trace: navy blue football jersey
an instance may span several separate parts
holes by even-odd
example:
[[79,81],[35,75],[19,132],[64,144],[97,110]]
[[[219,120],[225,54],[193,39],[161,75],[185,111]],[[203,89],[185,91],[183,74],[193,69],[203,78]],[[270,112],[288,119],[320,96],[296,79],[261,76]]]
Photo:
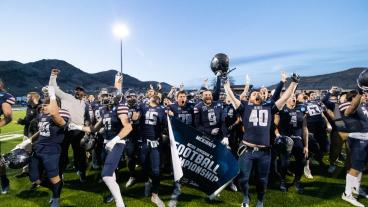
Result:
[[140,132],[141,136],[143,139],[156,140],[161,137],[163,131],[167,123],[165,109],[164,107],[160,105],[158,106],[152,107],[147,104],[141,104],[139,109],[140,113]]
[[[55,124],[51,116],[52,115],[41,113],[38,117],[37,119],[38,123],[38,129],[40,133],[38,138],[33,145],[34,149],[39,150],[45,147],[49,147],[50,148],[49,152],[52,153],[60,153],[60,145],[62,142],[64,138],[65,131],[68,124],[63,125],[65,126],[59,126]],[[59,112],[60,116],[64,119],[66,123],[68,123],[69,119],[70,119],[70,115],[68,111],[64,109],[60,109]]]
[[250,103],[242,101],[241,104],[237,110],[241,115],[245,132],[243,136],[243,140],[253,144],[261,145],[270,146],[270,132],[272,121],[273,116],[278,110],[276,106],[274,101],[268,101],[260,105],[254,105]]
[[88,111],[90,118],[92,124],[95,124],[97,121],[96,114],[96,110],[100,109],[99,108],[99,104],[98,103],[94,101],[94,102],[89,103],[88,106]]
[[107,108],[103,110],[101,110],[102,112],[101,116],[103,125],[105,130],[104,131],[103,135],[104,139],[109,140],[113,139],[120,131],[123,127],[123,126],[119,117],[119,116],[124,114],[128,116],[128,107],[125,105],[121,103],[116,106],[113,106],[110,111]]
[[138,104],[133,105],[135,106],[128,106],[126,103],[125,105],[129,108],[128,111],[128,116],[129,122],[130,122],[132,126],[132,130],[129,134],[128,137],[131,138],[138,138],[139,134],[139,128],[140,124],[139,117],[137,120],[133,120],[132,117],[134,112],[140,113],[138,112],[140,111],[139,109],[140,105]]
[[224,136],[228,136],[227,133],[228,135],[227,129],[225,125],[225,115],[223,110],[223,106],[221,102],[213,102],[210,106],[206,106],[203,102],[201,102],[194,106],[194,111],[195,127],[200,131],[204,133],[204,134],[211,135],[211,131],[216,128],[220,129],[218,136],[221,137],[221,135]]
[[97,107],[95,111],[94,115],[97,121],[101,120],[102,118],[102,114],[104,114],[107,109],[108,108],[104,105],[97,105]]
[[227,127],[231,126],[232,125],[237,121],[238,115],[237,111],[235,109],[232,104],[224,104],[223,107],[224,112],[225,116],[225,122]]
[[134,112],[138,112],[139,114],[140,109],[140,105],[138,104],[133,105],[135,106],[129,106],[129,105],[125,103],[125,105],[129,108],[128,112],[128,116],[129,120],[133,127],[136,126],[140,125],[139,124],[139,119],[137,120],[132,120],[132,117]]
[[349,116],[345,116],[345,110],[351,106],[351,102],[346,102],[339,105],[339,109],[341,113],[342,119],[344,123],[346,130],[346,132],[352,133],[353,132],[361,132],[362,130],[362,126],[357,113],[355,113]]
[[182,122],[188,125],[192,125],[194,124],[193,120],[194,114],[194,104],[190,103],[186,103],[183,107],[179,106],[177,102],[173,103],[174,104],[169,105],[169,109],[173,112],[174,116],[175,117],[179,118]]
[[0,116],[3,115],[2,106],[3,103],[7,103],[11,105],[14,105],[16,100],[15,100],[14,96],[11,95],[11,94],[3,92],[0,92]]
[[361,131],[359,132],[366,133],[368,132],[368,105],[365,103],[361,103],[363,104],[360,104],[356,111],[356,116],[358,119],[361,125]]
[[289,108],[286,106],[281,110],[279,111],[279,115],[280,119],[278,127],[279,131],[280,134],[286,136],[298,136],[302,138],[303,136],[303,125],[304,117],[306,113],[306,108],[302,105],[303,106],[293,108]]
[[322,116],[323,110],[321,102],[317,101],[309,101],[305,103],[305,105],[307,113],[307,120],[308,124],[319,124],[324,123],[324,120]]

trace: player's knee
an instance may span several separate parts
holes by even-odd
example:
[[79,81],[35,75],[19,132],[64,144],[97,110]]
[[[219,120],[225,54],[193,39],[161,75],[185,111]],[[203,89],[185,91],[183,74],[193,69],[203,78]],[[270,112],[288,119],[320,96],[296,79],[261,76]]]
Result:
[[102,180],[106,183],[112,180],[114,178],[111,176],[104,176],[103,175]]

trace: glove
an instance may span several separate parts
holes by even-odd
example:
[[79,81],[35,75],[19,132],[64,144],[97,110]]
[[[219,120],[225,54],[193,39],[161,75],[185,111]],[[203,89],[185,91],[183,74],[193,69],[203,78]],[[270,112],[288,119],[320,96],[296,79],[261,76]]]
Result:
[[78,125],[74,123],[69,123],[68,128],[70,130],[76,130],[83,131],[83,126],[82,125]]
[[229,145],[229,141],[227,137],[224,137],[221,142],[222,144],[228,146]]
[[53,86],[48,86],[48,94],[50,98],[50,100],[56,100],[55,90]]
[[109,151],[113,151],[112,150],[114,147],[116,143],[121,143],[125,144],[125,140],[122,140],[119,136],[115,136],[112,140],[108,141],[105,146],[105,149]]
[[211,135],[217,135],[219,131],[219,128],[214,128],[213,130],[212,128]]
[[13,151],[17,149],[25,149],[28,145],[32,143],[31,140],[32,139],[27,139],[25,140],[21,143],[17,145],[16,146],[13,150],[10,151]]
[[291,77],[291,81],[297,83],[300,81],[300,76],[298,74],[294,73],[293,73]]

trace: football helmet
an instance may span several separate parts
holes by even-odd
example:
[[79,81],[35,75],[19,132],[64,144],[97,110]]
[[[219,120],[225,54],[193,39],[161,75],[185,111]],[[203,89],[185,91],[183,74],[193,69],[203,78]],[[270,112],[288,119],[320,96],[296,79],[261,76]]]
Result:
[[365,92],[367,92],[368,90],[368,69],[366,69],[360,73],[357,79],[357,84],[359,88],[360,89]]
[[12,169],[18,169],[22,168],[28,164],[30,160],[30,156],[25,149],[16,149],[12,151],[11,152],[4,155],[3,156],[1,163],[4,165],[4,164],[8,167]]
[[212,71],[217,75],[226,75],[229,69],[229,58],[226,54],[222,53],[217,53],[212,59],[210,65]]

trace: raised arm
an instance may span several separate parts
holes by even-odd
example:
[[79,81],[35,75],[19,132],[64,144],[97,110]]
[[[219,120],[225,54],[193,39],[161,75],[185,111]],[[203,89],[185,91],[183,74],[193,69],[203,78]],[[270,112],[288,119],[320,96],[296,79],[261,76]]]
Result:
[[275,103],[276,106],[280,111],[286,103],[287,101],[295,91],[297,87],[298,83],[300,79],[299,75],[298,75],[294,73],[293,74],[291,77],[291,82],[289,86],[285,92]]
[[122,94],[123,77],[123,74],[119,72],[115,75],[115,78],[114,87],[117,88],[119,96],[121,94]]
[[321,102],[322,100],[322,102],[326,107],[332,111],[334,111],[335,107],[335,104],[329,100],[332,94],[333,94],[337,91],[335,90],[338,88],[333,86],[326,94],[322,99]]
[[280,97],[280,93],[281,95],[282,90],[287,79],[287,75],[286,72],[282,72],[281,75],[281,79],[274,92],[274,93],[270,99],[274,101],[277,101]]
[[240,100],[237,99],[234,94],[232,90],[231,89],[229,81],[226,81],[224,84],[225,94],[226,92],[227,97],[229,97],[231,102],[235,109],[238,109],[241,104]]
[[248,74],[247,73],[245,83],[243,91],[240,96],[240,100],[245,100],[245,99],[250,87],[250,79]]
[[221,88],[221,76],[217,76],[216,79],[216,84],[213,91],[214,91],[213,94],[213,99],[214,101],[218,101],[220,96]]
[[61,99],[73,99],[74,97],[70,94],[66,93],[59,88],[56,81],[59,71],[60,70],[53,68],[55,69],[52,69],[49,81],[49,85],[54,87],[55,95]]
[[353,115],[356,111],[361,102],[362,95],[362,91],[359,90],[357,95],[355,96],[351,102],[351,105],[345,110],[344,114],[345,116],[349,116]]
[[52,119],[56,125],[61,126],[65,126],[66,124],[66,123],[65,119],[61,116],[59,107],[58,107],[56,99],[55,90],[53,86],[49,86],[48,89],[49,96],[50,100],[49,108]]

